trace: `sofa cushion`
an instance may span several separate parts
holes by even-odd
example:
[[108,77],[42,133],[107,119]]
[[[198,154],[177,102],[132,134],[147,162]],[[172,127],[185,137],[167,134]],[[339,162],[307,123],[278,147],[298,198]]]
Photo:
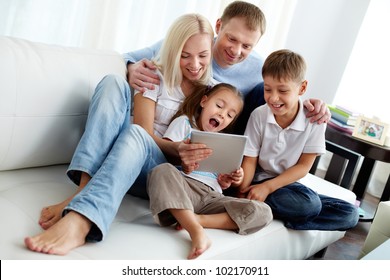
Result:
[[[178,231],[171,227],[161,227],[155,223],[148,206],[148,201],[137,198],[130,195],[126,195],[112,224],[106,239],[98,243],[88,243],[84,246],[75,249],[65,256],[55,256],[33,252],[26,249],[23,242],[24,237],[39,234],[42,230],[38,224],[39,215],[42,207],[63,200],[75,191],[76,187],[67,177],[65,173],[67,165],[55,166],[6,171],[0,171],[0,221],[3,229],[0,234],[0,259],[4,260],[19,259],[119,259],[133,260],[162,259],[169,260],[186,258],[191,244],[189,236],[185,230]],[[208,235],[212,241],[212,246],[199,259],[297,259],[305,259],[344,236],[345,231],[319,231],[315,230],[297,231],[286,228],[279,220],[273,220],[270,225],[253,234],[243,236],[227,230],[206,229]],[[309,174],[304,179],[305,183],[313,187],[319,192],[329,195],[334,195],[347,201],[354,202],[355,196],[352,192]]]
[[124,61],[121,55],[112,51],[91,50],[56,46],[37,43],[15,38],[1,36],[0,41],[0,124],[0,170],[5,170],[36,166],[40,166],[65,163],[69,162],[82,133],[86,119],[89,101],[98,82],[107,74],[117,74],[125,77],[126,69]]

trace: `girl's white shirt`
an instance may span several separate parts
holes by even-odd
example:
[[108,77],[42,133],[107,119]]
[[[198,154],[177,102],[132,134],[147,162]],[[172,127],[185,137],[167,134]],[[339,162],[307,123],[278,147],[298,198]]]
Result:
[[[169,126],[165,134],[164,133],[164,138],[170,139],[172,141],[176,142],[185,140],[190,139],[191,135],[191,131],[196,129],[191,127],[188,117],[183,115],[173,120]],[[184,176],[194,179],[201,182],[210,187],[215,191],[222,193],[222,189],[217,180],[218,173],[198,171],[194,171],[189,174],[182,172]]]

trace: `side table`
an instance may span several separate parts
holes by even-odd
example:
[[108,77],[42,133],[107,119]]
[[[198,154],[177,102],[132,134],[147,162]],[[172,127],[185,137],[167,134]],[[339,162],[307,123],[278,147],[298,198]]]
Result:
[[[352,190],[356,195],[358,200],[362,200],[364,197],[365,191],[371,175],[374,165],[377,160],[383,162],[390,163],[390,147],[382,146],[378,145],[353,137],[349,134],[338,130],[332,127],[328,126],[326,132],[326,140],[332,143],[336,144],[356,153],[357,153],[364,157],[362,165],[359,170],[356,181]],[[379,201],[386,201],[390,199],[390,173],[388,178],[381,197]],[[372,221],[373,216],[361,217],[360,221]]]

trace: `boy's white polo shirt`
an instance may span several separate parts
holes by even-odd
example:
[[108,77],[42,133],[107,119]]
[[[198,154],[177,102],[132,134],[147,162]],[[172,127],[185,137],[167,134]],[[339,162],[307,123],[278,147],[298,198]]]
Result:
[[299,102],[299,111],[295,119],[288,128],[283,129],[278,125],[270,108],[266,104],[255,109],[249,118],[245,133],[248,137],[247,144],[245,150],[245,156],[258,157],[258,162],[260,166],[260,171],[256,173],[254,181],[260,181],[264,179],[275,177],[297,163],[302,153],[308,153],[323,154],[326,152],[325,141],[325,136],[326,124],[310,123],[309,119],[305,117],[305,111],[301,99]]

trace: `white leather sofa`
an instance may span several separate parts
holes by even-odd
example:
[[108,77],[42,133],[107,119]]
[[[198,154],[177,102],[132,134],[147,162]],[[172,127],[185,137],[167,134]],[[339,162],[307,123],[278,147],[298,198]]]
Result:
[[[6,260],[21,259],[186,259],[191,240],[185,231],[177,231],[172,228],[162,228],[155,224],[148,208],[148,202],[128,195],[124,199],[106,240],[99,243],[89,243],[72,251],[67,256],[54,256],[32,252],[26,249],[23,241],[24,237],[38,234],[42,230],[37,222],[42,207],[61,201],[74,192],[76,188],[66,176],[65,171],[84,128],[89,101],[96,85],[103,76],[113,73],[126,76],[125,65],[120,54],[110,51],[80,49],[42,44],[9,37],[0,37],[0,202],[0,259]],[[252,235],[242,236],[230,231],[218,230],[207,230],[213,244],[199,259],[306,259],[344,236],[345,232],[335,231],[297,231],[286,229],[280,221],[274,220],[269,226]],[[353,203],[356,197],[352,192],[309,174],[302,181],[321,193],[341,198]]]
[[390,201],[381,201],[378,205],[375,215],[364,244],[361,250],[360,258],[367,259],[389,259],[390,255],[390,251],[381,250],[384,252],[382,254],[381,251],[373,252],[379,247],[390,239]]

